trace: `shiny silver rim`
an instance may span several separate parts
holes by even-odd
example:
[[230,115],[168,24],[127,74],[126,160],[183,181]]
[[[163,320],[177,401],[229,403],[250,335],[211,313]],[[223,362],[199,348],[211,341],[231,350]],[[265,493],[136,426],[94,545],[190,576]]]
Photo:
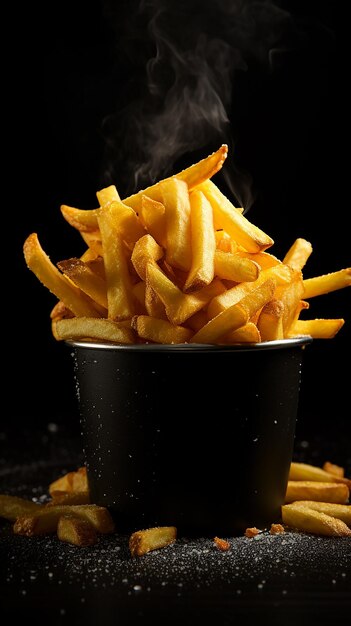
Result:
[[264,350],[285,349],[295,347],[303,347],[313,341],[312,337],[308,335],[294,338],[266,342],[254,343],[225,345],[215,344],[118,344],[101,343],[92,341],[82,341],[66,340],[65,343],[70,347],[80,349],[109,350],[133,352],[185,352],[189,353],[200,352],[223,352],[240,351],[245,352],[249,351]]

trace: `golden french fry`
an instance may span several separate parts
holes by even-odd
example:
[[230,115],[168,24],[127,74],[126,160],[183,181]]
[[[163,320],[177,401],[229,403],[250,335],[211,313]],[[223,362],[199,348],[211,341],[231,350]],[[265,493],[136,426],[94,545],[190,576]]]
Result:
[[130,319],[135,312],[131,278],[128,269],[128,265],[121,235],[119,231],[118,218],[114,209],[114,203],[109,203],[102,207],[98,218],[102,241],[107,288],[108,312],[108,316],[110,320],[117,320]]
[[347,287],[351,285],[351,268],[346,268],[338,271],[315,277],[303,280],[303,288],[304,286],[303,298],[307,299]]
[[72,280],[75,285],[101,306],[105,308],[107,314],[107,292],[106,281],[93,271],[92,270],[87,263],[77,258],[71,258],[57,263],[58,268],[62,271],[62,273]]
[[317,535],[336,536],[342,537],[351,536],[351,529],[341,520],[303,505],[296,503],[281,506],[283,523],[293,528]]
[[273,240],[255,225],[250,222],[241,212],[237,210],[212,181],[207,180],[198,187],[203,192],[213,208],[215,229],[219,229],[223,228],[236,242],[245,248],[248,252],[258,252],[267,248],[274,244]]
[[192,259],[189,273],[184,286],[184,291],[188,293],[196,291],[210,283],[214,277],[214,258],[216,246],[216,242],[213,224],[213,217],[212,208],[202,192],[194,190],[190,196],[190,204],[191,210],[190,214],[191,232],[191,245]]
[[345,483],[351,490],[351,479],[345,478],[344,475],[338,475],[334,473],[313,465],[299,462],[291,462],[289,472],[289,480],[298,481],[337,482]]
[[323,465],[322,469],[330,474],[340,478],[344,478],[345,471],[344,468],[336,464],[326,461]]
[[[219,149],[200,161],[176,174],[172,178],[176,178],[186,183],[189,190],[190,191],[204,181],[210,178],[221,169],[228,153],[228,146],[224,143]],[[158,182],[154,185],[124,199],[123,202],[135,210],[139,212],[142,196],[146,195],[152,199],[162,203],[161,184],[170,179],[165,179]]]
[[63,319],[57,321],[53,320],[54,329],[54,335],[58,340],[91,339],[95,339],[115,343],[130,344],[135,342],[135,337],[131,329],[127,327],[121,322],[117,322],[105,318],[101,319],[82,317],[78,318]]
[[296,320],[292,325],[287,335],[289,337],[296,337],[302,335],[309,335],[314,338],[325,339],[334,338],[336,334],[340,331],[345,322],[344,319],[320,319],[305,320]]
[[88,486],[87,471],[85,466],[83,466],[74,471],[70,471],[54,481],[50,483],[49,488],[49,494],[52,496],[54,492],[83,492],[88,491]]
[[97,543],[98,535],[96,530],[88,520],[80,518],[70,514],[66,514],[59,518],[57,526],[57,535],[60,540],[74,545],[83,547],[93,545]]
[[208,318],[205,310],[200,310],[189,318],[188,318],[186,322],[186,326],[196,332],[201,328],[208,322]]
[[97,217],[99,209],[87,210],[83,210],[65,205],[61,205],[60,209],[63,216],[68,223],[77,230],[81,232],[94,232],[98,230],[98,222]]
[[248,323],[241,327],[235,330],[228,333],[221,338],[221,343],[231,344],[240,343],[260,343],[262,339],[259,331],[256,325],[252,322],[248,322]]
[[312,247],[311,243],[306,240],[302,238],[297,238],[284,257],[283,262],[291,267],[296,270],[302,270],[312,252]]
[[300,505],[323,513],[339,519],[349,526],[351,526],[351,505],[325,502],[309,500],[301,500],[291,504],[294,505]]
[[281,301],[273,299],[263,307],[259,315],[257,323],[257,327],[260,333],[262,341],[269,341],[280,340],[284,338],[283,323],[284,304]]
[[177,268],[187,271],[191,268],[191,234],[190,211],[190,202],[188,188],[186,183],[176,178],[169,178],[161,183],[162,200],[166,210],[166,259],[168,263]]
[[42,248],[40,244],[36,233],[32,233],[25,241],[23,250],[26,262],[29,268],[45,286],[77,316],[99,317],[101,315],[94,306],[93,302],[86,296],[66,277],[60,273],[50,260]]
[[59,505],[47,507],[42,506],[38,512],[23,516],[17,518],[13,527],[14,533],[29,536],[53,533],[57,531],[57,527],[60,517],[67,514],[82,518],[86,520],[100,533],[106,534],[114,532],[115,526],[113,520],[107,508],[91,504],[84,505]]
[[112,185],[109,186],[100,190],[96,193],[100,206],[101,207],[106,204],[113,201],[121,201],[120,197],[117,190],[116,186],[112,184]]
[[190,329],[177,325],[172,324],[167,320],[142,315],[133,318],[132,325],[139,337],[146,340],[162,344],[174,344],[187,343],[193,334]]
[[225,279],[237,282],[255,281],[258,277],[260,272],[260,266],[255,262],[247,258],[228,252],[224,252],[217,249],[214,256],[214,269],[215,275],[221,279]]
[[177,529],[173,526],[164,526],[162,527],[156,527],[134,532],[129,539],[129,547],[131,556],[141,556],[151,551],[165,547],[175,542],[177,537]]
[[212,319],[190,339],[190,343],[214,343],[229,332],[247,324],[250,318],[255,312],[266,304],[273,296],[275,288],[275,283],[273,279],[269,279],[253,291],[240,300],[239,302],[226,309]]
[[348,502],[349,496],[349,489],[346,484],[333,482],[322,482],[302,480],[294,481],[289,479],[288,482],[285,498],[285,503],[290,503],[299,500],[313,500],[334,503],[344,504]]
[[145,195],[142,195],[141,201],[140,214],[141,221],[148,232],[153,236],[157,243],[165,248],[167,244],[166,239],[166,219],[165,208],[162,203],[152,199]]
[[164,251],[163,249],[150,234],[145,234],[138,239],[133,249],[131,260],[136,271],[140,278],[144,281],[146,280],[146,268],[148,263],[155,263],[163,257]]
[[18,517],[32,514],[37,512],[43,505],[37,504],[30,500],[15,496],[0,494],[0,518],[6,519],[10,521],[15,521]]

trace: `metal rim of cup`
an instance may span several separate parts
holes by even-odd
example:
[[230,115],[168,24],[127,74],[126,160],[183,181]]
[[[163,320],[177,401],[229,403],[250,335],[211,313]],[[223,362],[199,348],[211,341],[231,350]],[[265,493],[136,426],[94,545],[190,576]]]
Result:
[[303,347],[308,344],[312,343],[313,339],[309,334],[297,337],[256,343],[221,344],[198,344],[194,343],[190,344],[145,344],[117,344],[86,340],[64,340],[68,346],[76,348],[112,350],[132,352],[185,352],[189,353],[198,352],[229,352],[227,351],[243,352],[261,350],[271,350],[295,347]]

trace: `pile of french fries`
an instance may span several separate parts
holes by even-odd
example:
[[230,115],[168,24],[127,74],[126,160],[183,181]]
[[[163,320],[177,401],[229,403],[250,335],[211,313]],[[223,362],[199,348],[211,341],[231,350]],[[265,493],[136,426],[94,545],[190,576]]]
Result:
[[53,335],[58,340],[92,340],[120,344],[149,343],[172,344],[225,344],[265,342],[307,335],[317,338],[333,338],[344,324],[344,319],[300,319],[300,314],[307,309],[311,298],[351,285],[351,268],[346,268],[324,275],[304,279],[302,271],[312,251],[312,245],[302,237],[295,240],[282,261],[267,251],[274,243],[271,237],[247,219],[240,208],[236,208],[211,179],[223,167],[229,147],[222,145],[217,151],[183,171],[121,201],[116,187],[112,185],[97,192],[99,208],[87,210],[61,205],[62,216],[82,235],[86,248],[82,255],[53,264],[42,248],[36,233],[30,234],[23,245],[26,264],[58,300],[51,313]]
[[35,536],[56,533],[58,538],[73,545],[84,547],[96,544],[99,534],[105,534],[114,532],[115,524],[107,508],[90,503],[90,499],[87,479],[86,468],[82,467],[75,472],[69,472],[49,485],[49,492],[51,499],[45,504],[39,504],[23,498],[4,494],[0,495],[0,517],[4,518],[13,523],[13,532],[18,535]]

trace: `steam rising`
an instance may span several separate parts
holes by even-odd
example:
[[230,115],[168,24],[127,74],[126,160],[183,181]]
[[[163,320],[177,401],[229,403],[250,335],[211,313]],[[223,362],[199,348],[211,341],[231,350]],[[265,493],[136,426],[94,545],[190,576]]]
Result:
[[[107,140],[108,174],[111,181],[119,178],[121,165],[118,154],[127,155],[128,163],[123,163],[124,173],[130,182],[129,192],[142,188],[161,178],[172,173],[175,163],[186,155],[199,150],[203,157],[222,143],[228,143],[232,154],[231,112],[235,104],[236,73],[259,67],[268,71],[289,16],[269,0],[195,0],[191,2],[184,0],[144,0],[139,5],[133,21],[123,23],[124,35],[119,38],[119,48],[124,50],[140,71],[133,85],[133,98],[105,121],[104,130]],[[252,186],[249,174],[241,173],[230,157],[225,168],[226,182],[239,203],[247,210],[253,201]],[[111,1],[106,4],[106,17],[114,24],[118,14],[118,2]],[[147,53],[142,73],[140,51]]]

